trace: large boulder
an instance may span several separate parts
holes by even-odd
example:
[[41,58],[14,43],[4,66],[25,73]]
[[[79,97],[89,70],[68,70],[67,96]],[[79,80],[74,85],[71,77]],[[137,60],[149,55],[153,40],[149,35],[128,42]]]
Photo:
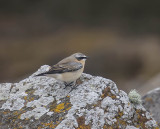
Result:
[[41,67],[38,71],[29,77],[23,80],[18,83],[8,83],[0,84],[0,129],[12,129],[16,128],[17,129],[21,128],[26,129],[39,129],[43,128],[48,129],[52,128],[61,129],[103,129],[134,129],[138,128],[145,129],[158,129],[156,122],[141,104],[134,104],[129,101],[127,94],[123,91],[118,89],[115,83],[110,80],[100,77],[92,76],[87,74],[83,74],[77,82],[77,88],[70,87],[64,88],[66,86],[62,83],[52,78],[46,77],[35,77],[36,73],[37,74],[45,71],[50,67],[46,65]]
[[143,96],[147,94],[148,92],[152,91],[152,90],[160,87],[160,74],[159,74],[155,76],[149,80],[143,85],[138,89],[139,93]]
[[143,101],[143,106],[151,113],[153,117],[158,123],[160,126],[160,88],[157,88],[149,92],[144,96],[142,97]]

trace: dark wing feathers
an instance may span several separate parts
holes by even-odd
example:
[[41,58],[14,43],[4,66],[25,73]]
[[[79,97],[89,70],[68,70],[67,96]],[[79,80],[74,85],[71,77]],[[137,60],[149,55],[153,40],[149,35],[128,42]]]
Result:
[[66,62],[68,63],[64,63],[53,65],[50,70],[44,73],[42,73],[36,76],[42,76],[46,74],[53,74],[62,73],[75,71],[81,69],[83,67],[81,63],[75,62]]

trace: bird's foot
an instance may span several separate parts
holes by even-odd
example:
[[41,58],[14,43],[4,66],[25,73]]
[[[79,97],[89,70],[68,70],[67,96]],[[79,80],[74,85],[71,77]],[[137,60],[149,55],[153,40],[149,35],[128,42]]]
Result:
[[74,90],[76,90],[79,85],[74,85],[71,89],[69,93],[73,91]]
[[68,83],[64,82],[65,86],[64,89],[65,89],[69,86],[74,86],[76,82],[75,81]]
[[65,86],[64,88],[65,90],[68,86],[72,88],[71,89],[69,93],[73,91],[74,90],[76,90],[79,85],[75,83],[77,82],[75,81],[68,83],[64,82]]

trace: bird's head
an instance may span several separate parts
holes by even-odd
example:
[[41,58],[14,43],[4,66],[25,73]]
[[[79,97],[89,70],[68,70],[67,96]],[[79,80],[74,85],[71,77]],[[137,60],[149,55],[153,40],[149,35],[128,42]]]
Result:
[[84,65],[87,58],[88,60],[88,57],[81,53],[76,53],[74,54],[70,55],[72,56],[67,57],[59,62],[57,63],[61,63],[72,62],[74,61],[82,63]]
[[76,60],[82,62],[80,61],[84,61],[89,58],[85,55],[81,53],[76,53],[74,54],[73,55],[75,59],[76,57]]

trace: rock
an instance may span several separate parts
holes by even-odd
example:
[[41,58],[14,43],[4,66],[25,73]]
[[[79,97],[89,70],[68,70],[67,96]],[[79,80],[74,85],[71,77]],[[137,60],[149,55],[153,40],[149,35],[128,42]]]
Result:
[[140,88],[138,90],[141,95],[142,96],[146,95],[148,92],[159,87],[160,87],[160,74],[159,74],[155,76],[146,82],[144,85],[140,86]]
[[143,101],[143,106],[151,113],[153,117],[158,123],[160,126],[160,88],[157,88],[149,92],[144,96],[142,97]]
[[135,105],[129,101],[127,94],[123,91],[118,89],[115,83],[110,80],[101,77],[97,77],[86,74],[83,74],[77,82],[77,88],[68,87],[64,90],[64,84],[52,78],[46,77],[33,77],[37,74],[45,71],[50,67],[46,65],[41,67],[38,71],[29,77],[23,80],[18,83],[8,83],[0,84],[0,128],[3,129],[15,128],[32,129],[39,129],[43,128],[48,129],[52,128],[61,129],[103,129],[118,129],[116,128],[125,129],[136,129],[140,128],[147,129],[155,128],[158,129],[156,122],[140,103]]

